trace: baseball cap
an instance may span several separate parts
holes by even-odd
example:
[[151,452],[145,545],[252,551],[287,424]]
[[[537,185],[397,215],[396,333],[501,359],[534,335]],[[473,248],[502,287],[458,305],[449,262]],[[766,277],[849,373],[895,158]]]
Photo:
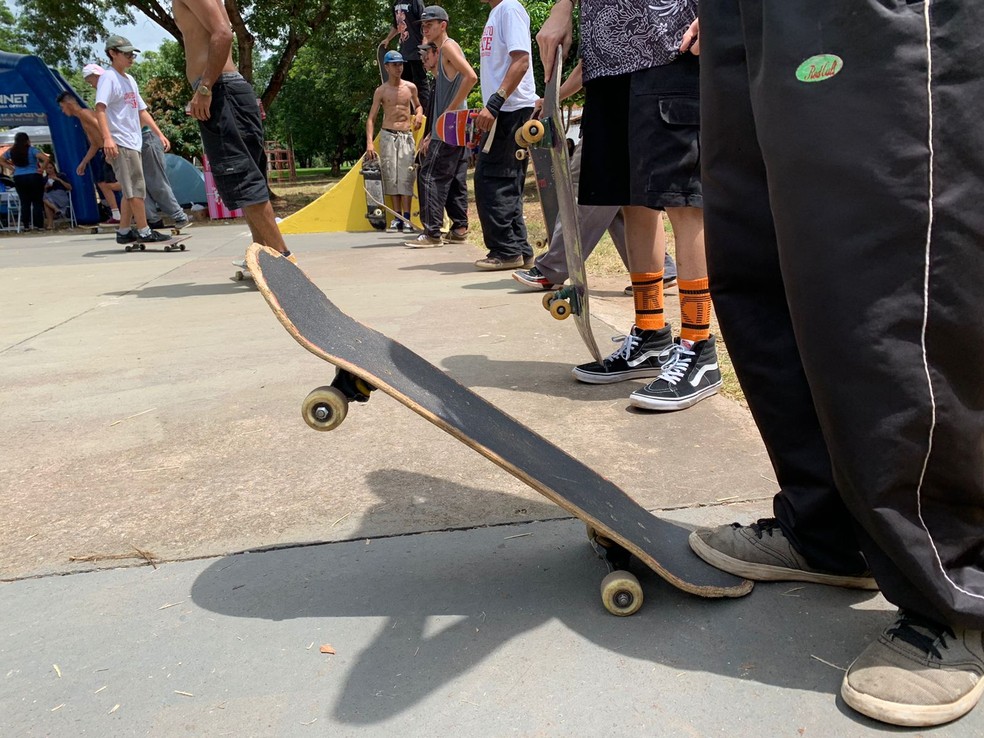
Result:
[[432,50],[436,50],[438,48],[434,43],[426,42],[421,44],[417,47],[419,52],[424,53]]
[[90,63],[85,65],[83,69],[83,77],[85,78],[92,75],[101,76],[105,72],[104,68],[99,65],[94,63]]
[[446,10],[442,6],[432,5],[425,8],[421,14],[420,18],[420,22],[435,20],[439,20],[449,22],[449,17]]
[[399,51],[392,50],[386,52],[383,59],[384,63],[405,63],[405,59]]
[[126,53],[127,52],[139,52],[128,39],[119,35],[113,35],[106,40],[105,47],[106,51],[114,50]]

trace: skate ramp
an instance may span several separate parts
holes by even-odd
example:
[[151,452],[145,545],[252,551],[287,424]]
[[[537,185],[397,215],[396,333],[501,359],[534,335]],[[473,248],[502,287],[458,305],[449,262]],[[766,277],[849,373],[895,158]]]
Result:
[[[361,170],[364,157],[358,160],[344,177],[323,195],[302,209],[282,220],[279,225],[282,234],[292,234],[338,232],[366,232],[374,230],[366,217],[367,209],[366,195]],[[417,228],[421,227],[419,216],[419,203],[415,184],[411,220]],[[415,140],[418,146],[422,137],[423,126],[415,134]],[[375,140],[375,148],[379,151],[379,136]],[[391,199],[386,197],[388,206],[392,207]],[[393,216],[388,213],[387,220],[391,220]]]

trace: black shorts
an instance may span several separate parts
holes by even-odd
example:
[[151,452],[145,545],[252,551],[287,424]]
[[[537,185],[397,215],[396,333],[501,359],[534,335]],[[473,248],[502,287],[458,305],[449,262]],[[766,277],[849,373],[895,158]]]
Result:
[[90,161],[90,167],[96,183],[107,183],[112,184],[117,182],[113,167],[106,161],[103,150],[99,149],[94,157]]
[[607,206],[646,206],[660,210],[670,207],[703,207],[700,177],[699,114],[699,63],[697,57],[686,53],[672,63],[624,75],[593,79],[585,85],[586,99],[582,123],[583,149],[578,201],[584,205]]
[[226,208],[235,209],[269,201],[269,192],[266,179],[267,161],[264,145],[264,134],[257,96],[251,85],[239,73],[223,73],[212,89],[211,115],[209,120],[199,122],[203,146],[217,190]]

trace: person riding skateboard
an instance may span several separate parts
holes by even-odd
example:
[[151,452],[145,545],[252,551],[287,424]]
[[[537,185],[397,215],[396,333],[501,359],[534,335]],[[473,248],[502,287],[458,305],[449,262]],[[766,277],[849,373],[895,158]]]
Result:
[[224,4],[218,0],[174,0],[172,7],[174,18],[184,37],[187,77],[194,91],[187,109],[199,123],[204,151],[208,158],[215,184],[224,204],[230,209],[243,209],[254,242],[269,246],[294,260],[283,239],[272,207],[266,178],[267,160],[264,145],[263,126],[256,94],[251,86],[238,71],[231,54],[232,34],[229,17]]
[[480,44],[480,70],[483,107],[476,120],[476,128],[484,133],[478,152],[474,177],[475,201],[488,254],[475,262],[476,269],[489,271],[514,269],[533,264],[533,251],[528,241],[523,209],[523,199],[528,160],[517,160],[515,133],[531,116],[537,99],[531,61],[530,16],[519,0],[481,0],[491,7]]
[[[124,245],[135,243],[156,243],[170,241],[169,236],[150,229],[143,204],[146,191],[141,154],[143,144],[141,130],[142,125],[150,126],[165,141],[141,96],[135,79],[126,71],[134,64],[135,55],[140,52],[124,37],[115,34],[106,40],[105,49],[112,66],[99,77],[96,89],[96,113],[103,139],[103,147],[106,158],[113,166],[122,191],[121,216],[115,242]],[[136,222],[136,233],[131,227],[131,219]]]
[[[399,51],[387,51],[384,57],[385,68],[388,74],[387,82],[376,87],[366,125],[366,161],[372,161],[379,158],[381,170],[384,196],[392,196],[395,211],[403,215],[404,220],[395,219],[390,227],[395,230],[413,232],[413,228],[409,224],[413,196],[415,147],[413,132],[422,126],[424,113],[415,84],[401,78],[404,60]],[[380,153],[376,152],[374,145],[375,118],[381,106],[383,111],[382,128],[380,132]]]
[[[468,234],[468,194],[467,183],[468,149],[448,144],[429,134],[420,143],[424,158],[419,177],[425,184],[421,197],[421,217],[423,232],[416,239],[406,242],[408,248],[430,248],[443,246],[442,229],[445,209],[451,221],[448,241],[463,242]],[[445,111],[465,109],[468,95],[478,80],[478,76],[466,59],[458,43],[448,36],[449,15],[442,6],[427,6],[421,15],[421,27],[425,41],[437,47],[436,78],[432,107],[434,121]]]

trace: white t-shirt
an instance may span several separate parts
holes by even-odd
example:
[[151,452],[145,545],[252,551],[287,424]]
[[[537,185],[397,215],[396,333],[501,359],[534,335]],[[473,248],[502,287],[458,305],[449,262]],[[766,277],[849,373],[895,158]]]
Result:
[[530,55],[530,65],[519,86],[507,99],[502,108],[506,112],[533,106],[538,98],[533,77],[530,20],[528,13],[518,0],[505,0],[492,9],[483,31],[480,47],[480,76],[483,105],[501,87],[511,62],[510,52],[521,51]]
[[139,112],[148,108],[139,93],[137,83],[131,75],[120,73],[111,67],[100,76],[96,92],[96,104],[105,103],[110,131],[117,146],[140,151],[143,145],[140,118]]

